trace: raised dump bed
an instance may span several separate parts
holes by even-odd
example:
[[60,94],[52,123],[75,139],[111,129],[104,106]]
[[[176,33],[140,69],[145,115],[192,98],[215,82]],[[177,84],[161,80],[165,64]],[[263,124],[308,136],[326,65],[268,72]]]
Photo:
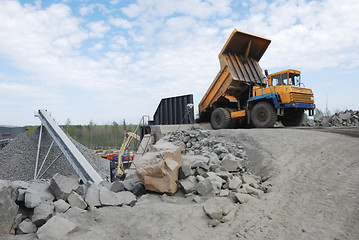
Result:
[[256,85],[267,84],[267,80],[262,71],[258,63],[271,42],[271,40],[255,35],[241,31],[235,29],[232,33],[218,56],[219,58],[221,68],[219,72],[199,104],[199,112],[201,120],[209,120],[211,112],[217,103],[228,108],[244,109],[248,98],[250,85]]

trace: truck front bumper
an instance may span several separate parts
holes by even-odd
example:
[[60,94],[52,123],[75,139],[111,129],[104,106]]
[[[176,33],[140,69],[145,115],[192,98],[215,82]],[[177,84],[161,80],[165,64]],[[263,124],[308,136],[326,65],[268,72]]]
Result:
[[302,103],[292,102],[290,103],[285,103],[281,104],[280,108],[299,108],[306,109],[310,110],[315,109],[315,104],[313,103]]

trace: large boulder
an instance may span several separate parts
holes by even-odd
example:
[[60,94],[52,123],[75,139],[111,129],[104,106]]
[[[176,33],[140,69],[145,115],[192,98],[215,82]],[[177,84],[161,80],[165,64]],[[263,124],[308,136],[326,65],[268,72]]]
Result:
[[54,215],[54,204],[50,201],[45,201],[43,202],[42,202],[37,206],[34,208],[34,212],[31,219],[34,224],[39,227],[41,226],[49,219]]
[[52,194],[49,189],[49,183],[47,182],[36,181],[31,183],[29,187],[26,189],[25,194],[24,200],[26,208],[34,208],[38,205],[43,201],[52,201],[54,200],[54,196]]
[[11,196],[13,189],[11,186],[5,186],[1,184],[0,185],[0,234],[9,234],[15,222],[19,207],[18,206],[12,199]]
[[57,199],[62,199],[66,201],[71,192],[76,190],[79,186],[76,179],[70,178],[57,173],[52,177],[50,184],[50,189],[53,194],[56,198]]
[[57,216],[54,216],[41,227],[39,229],[37,232],[37,235],[39,239],[63,239],[65,235],[76,230],[77,229],[77,225],[73,223],[69,220],[60,216],[56,215]]
[[87,207],[87,203],[85,201],[80,195],[73,191],[68,197],[68,201],[72,208],[73,207],[77,207],[81,209],[86,209]]
[[180,168],[182,164],[182,158],[180,149],[171,143],[165,142],[163,143],[154,145],[153,148],[157,151],[147,153],[142,157],[135,160],[137,174],[147,190],[163,193],[174,194],[177,190],[178,173]]
[[100,201],[100,186],[98,185],[92,184],[87,191],[85,198],[86,203],[90,206],[94,207],[98,207],[102,205]]

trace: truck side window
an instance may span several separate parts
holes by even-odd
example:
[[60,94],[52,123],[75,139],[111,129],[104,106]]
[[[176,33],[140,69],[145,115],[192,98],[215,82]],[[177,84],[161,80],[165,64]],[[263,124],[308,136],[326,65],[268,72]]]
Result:
[[282,75],[282,79],[283,85],[288,85],[289,84],[288,81],[288,73],[283,73]]
[[272,84],[273,86],[280,85],[281,85],[281,81],[279,73],[278,75],[276,75],[272,76]]

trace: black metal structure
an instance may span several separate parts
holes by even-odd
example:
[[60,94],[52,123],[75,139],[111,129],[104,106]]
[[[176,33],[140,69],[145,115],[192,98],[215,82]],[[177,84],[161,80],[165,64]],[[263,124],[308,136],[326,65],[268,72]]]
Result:
[[187,124],[194,123],[193,95],[194,94],[188,94],[190,95],[185,95],[167,98],[162,99],[153,117],[153,121],[150,122],[151,125],[168,125],[183,124]]

